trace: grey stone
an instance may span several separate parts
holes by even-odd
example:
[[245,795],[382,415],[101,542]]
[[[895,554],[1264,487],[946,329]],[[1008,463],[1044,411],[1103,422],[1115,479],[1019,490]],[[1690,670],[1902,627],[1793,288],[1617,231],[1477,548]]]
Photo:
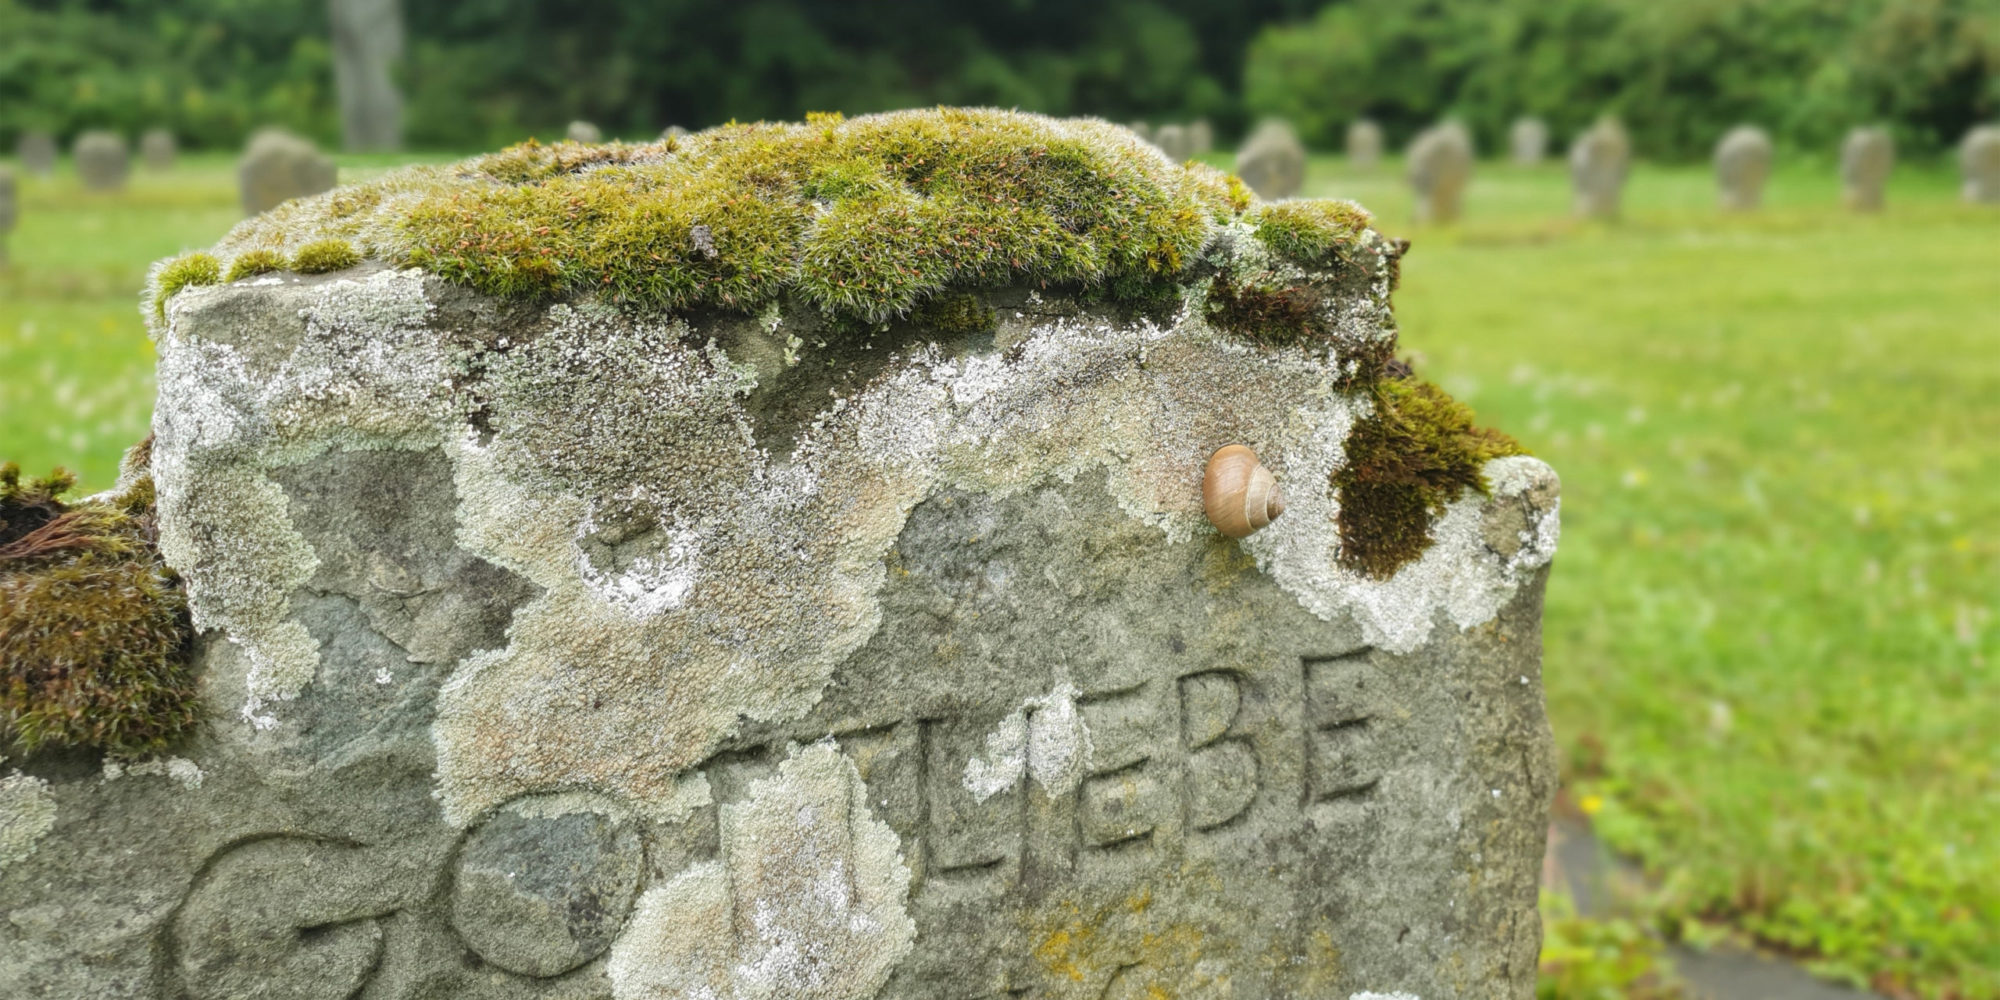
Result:
[[1153,139],[1153,129],[1147,122],[1140,120],[1133,120],[1126,127],[1141,139],[1150,143]]
[[1214,150],[1214,134],[1212,125],[1206,118],[1196,120],[1187,126],[1187,133],[1191,151],[1189,155],[1199,157]]
[[1192,157],[1192,143],[1186,128],[1179,124],[1170,124],[1161,125],[1153,136],[1152,141],[1173,163],[1182,163]]
[[1629,138],[1619,122],[1608,117],[1577,137],[1570,150],[1569,161],[1576,214],[1583,218],[1614,220],[1620,215],[1622,191],[1629,169],[1631,153]]
[[1968,132],[1960,146],[1959,161],[1963,177],[1962,196],[1966,202],[1980,204],[2000,204],[2000,126],[1978,126]]
[[1470,179],[1473,165],[1473,148],[1469,132],[1458,122],[1445,122],[1422,132],[1412,143],[1407,155],[1408,176],[1416,193],[1416,219],[1419,223],[1448,224],[1456,221],[1461,213],[1464,190]]
[[1379,124],[1367,119],[1359,119],[1350,123],[1346,131],[1345,146],[1346,154],[1351,166],[1361,169],[1372,169],[1379,163],[1384,147],[1383,134]]
[[4,266],[8,260],[7,247],[7,235],[17,226],[18,216],[18,187],[16,177],[12,169],[5,166],[0,166],[0,266]]
[[47,131],[31,129],[22,132],[17,139],[15,153],[23,170],[30,174],[46,177],[53,171],[58,154],[58,147],[54,136]]
[[582,143],[598,143],[602,141],[602,134],[598,127],[592,123],[580,120],[570,122],[565,131],[565,138],[570,141]]
[[80,134],[74,143],[72,154],[79,177],[86,188],[98,191],[116,191],[124,186],[130,171],[130,151],[126,139],[118,133],[106,130],[92,130]]
[[686,128],[678,125],[671,125],[662,131],[660,138],[664,140],[680,139],[690,134]]
[[1550,139],[1549,130],[1546,124],[1538,118],[1528,117],[1515,121],[1509,131],[1509,148],[1512,161],[1519,166],[1537,166],[1545,159]]
[[1306,161],[1306,150],[1289,124],[1278,119],[1268,119],[1258,125],[1246,139],[1236,156],[1235,173],[1259,196],[1268,200],[1278,200],[1297,196],[1303,185]]
[[328,9],[332,32],[335,80],[342,124],[343,144],[348,151],[394,151],[402,147],[402,97],[391,74],[404,49],[404,31],[400,0],[329,0]]
[[337,170],[335,164],[309,141],[281,130],[265,129],[251,137],[237,169],[241,202],[245,216],[257,215],[289,200],[330,190],[336,184]]
[[1772,143],[1764,131],[1754,126],[1743,125],[1732,129],[1719,141],[1714,156],[1714,162],[1722,206],[1729,211],[1748,211],[1758,209],[1771,170],[1773,155]]
[[139,146],[141,159],[148,170],[155,172],[165,172],[172,169],[177,155],[177,144],[174,134],[169,130],[155,127],[142,134]]
[[1883,208],[1886,184],[1894,165],[1895,156],[1893,139],[1887,129],[1876,127],[1858,127],[1849,132],[1842,144],[1840,152],[1840,173],[1845,205],[1857,211],[1879,211]]
[[[197,625],[205,725],[173,758],[122,766],[40,756],[0,780],[0,995],[47,999],[494,998],[1290,998],[1404,994],[1438,1000],[1532,998],[1539,936],[1535,899],[1554,772],[1539,675],[1541,592],[1559,528],[1555,474],[1532,457],[1489,463],[1490,496],[1467,490],[1432,523],[1432,548],[1386,581],[1341,566],[1334,480],[1347,432],[1371,405],[1351,366],[1394,345],[1388,298],[1395,246],[1370,230],[1331,273],[1284,269],[1243,221],[1217,226],[1203,258],[1325,293],[1331,339],[1311,352],[1256,349],[1208,327],[1195,282],[1189,308],[1149,321],[1046,289],[986,291],[998,327],[974,336],[894,323],[873,341],[832,336],[810,312],[664,315],[584,298],[547,304],[495,301],[417,271],[371,263],[327,276],[276,275],[179,291],[153,326],[161,358],[152,460],[164,557],[182,573]],[[1290,497],[1284,515],[1246,540],[1223,539],[1203,518],[1200,485],[1206,455],[1231,440],[1253,443]],[[823,344],[804,365],[787,355],[794,343]]]

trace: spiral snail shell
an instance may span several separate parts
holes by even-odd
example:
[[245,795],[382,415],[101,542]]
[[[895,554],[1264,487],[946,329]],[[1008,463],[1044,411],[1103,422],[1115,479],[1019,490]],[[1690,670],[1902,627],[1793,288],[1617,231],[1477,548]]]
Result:
[[1206,515],[1223,535],[1233,538],[1243,538],[1266,526],[1283,513],[1285,507],[1282,495],[1271,472],[1260,464],[1254,451],[1245,445],[1228,445],[1214,452],[1207,463],[1203,486],[1203,501]]

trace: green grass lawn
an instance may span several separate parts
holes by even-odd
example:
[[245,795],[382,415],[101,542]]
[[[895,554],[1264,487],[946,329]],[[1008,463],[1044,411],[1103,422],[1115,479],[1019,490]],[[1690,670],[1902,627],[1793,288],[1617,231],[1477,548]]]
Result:
[[[1627,193],[1628,219],[1616,227],[1571,222],[1562,170],[1482,167],[1460,227],[1418,231],[1394,167],[1354,176],[1316,160],[1308,193],[1355,197],[1375,210],[1383,230],[1415,239],[1397,304],[1407,350],[1438,380],[1562,471],[1568,517],[1547,608],[1547,685],[1571,800],[1587,807],[1605,839],[1643,861],[1661,884],[1660,917],[1694,932],[1718,921],[1813,962],[1820,971],[1906,997],[2000,998],[2000,588],[2000,212],[1958,206],[1950,174],[1907,166],[1897,173],[1887,214],[1860,218],[1839,210],[1831,167],[1798,165],[1779,172],[1762,213],[1721,217],[1706,170],[1640,167]],[[139,173],[123,195],[89,195],[67,177],[25,180],[12,266],[0,273],[0,456],[38,472],[58,463],[80,470],[87,488],[109,484],[121,449],[145,434],[153,380],[136,297],[149,261],[216,240],[238,217],[228,159],[192,156],[166,178]]]

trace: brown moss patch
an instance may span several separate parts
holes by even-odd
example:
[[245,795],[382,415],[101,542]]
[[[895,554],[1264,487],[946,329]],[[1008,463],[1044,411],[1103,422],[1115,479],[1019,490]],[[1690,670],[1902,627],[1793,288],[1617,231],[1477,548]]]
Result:
[[1287,346],[1327,339],[1331,334],[1321,291],[1305,284],[1287,284],[1266,272],[1240,283],[1220,274],[1211,281],[1206,306],[1209,321],[1221,330],[1266,346]]
[[1476,425],[1473,411],[1434,385],[1416,378],[1386,377],[1373,384],[1375,412],[1355,425],[1346,440],[1346,461],[1331,477],[1339,497],[1340,560],[1343,566],[1385,580],[1430,547],[1432,520],[1468,489],[1489,493],[1482,466],[1493,458],[1525,453],[1517,441],[1501,432]]

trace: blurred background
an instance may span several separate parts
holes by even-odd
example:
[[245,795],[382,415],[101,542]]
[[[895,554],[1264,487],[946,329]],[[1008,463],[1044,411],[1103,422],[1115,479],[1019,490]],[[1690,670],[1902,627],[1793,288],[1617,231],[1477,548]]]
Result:
[[[136,299],[151,261],[215,242],[247,209],[238,163],[253,133],[279,127],[326,151],[342,182],[592,125],[605,138],[649,142],[667,128],[939,104],[984,104],[1142,124],[1169,152],[1236,169],[1235,146],[1262,120],[1287,121],[1308,151],[1301,194],[1358,199],[1388,234],[1413,239],[1396,305],[1405,349],[1416,365],[1563,473],[1565,535],[1548,594],[1546,676],[1565,779],[1546,895],[1543,997],[1886,997],[1961,1000],[2000,997],[2000,245],[2000,204],[1985,203],[1973,130],[2000,121],[2000,0],[1165,0],[1133,2],[470,0],[428,5],[387,0],[0,0],[0,461],[79,470],[86,490],[109,486],[121,451],[148,433],[153,360]],[[1456,221],[1420,211],[1402,150],[1446,118],[1465,125],[1475,157]],[[1627,135],[1614,212],[1579,212],[1565,150],[1607,116]],[[1722,208],[1717,142],[1740,124],[1764,131],[1768,176],[1750,207]],[[1878,210],[1855,210],[1841,146],[1861,126],[1881,127],[1895,149]],[[1383,156],[1349,142],[1359,121],[1378,125]],[[117,175],[90,146],[91,131],[118,139]],[[1545,149],[1521,155],[1520,120],[1540,122]],[[1205,143],[1154,130],[1202,123]]]

